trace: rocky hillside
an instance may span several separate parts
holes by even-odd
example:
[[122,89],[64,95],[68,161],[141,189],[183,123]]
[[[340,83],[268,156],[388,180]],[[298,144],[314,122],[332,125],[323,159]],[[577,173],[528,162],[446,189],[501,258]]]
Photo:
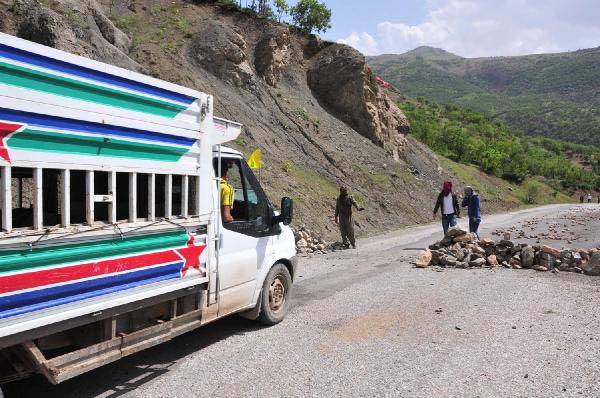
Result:
[[243,135],[232,145],[247,154],[259,146],[263,150],[265,165],[259,176],[273,201],[284,195],[294,197],[296,206],[296,225],[306,224],[329,239],[337,234],[330,219],[339,185],[347,185],[357,201],[368,209],[357,217],[359,234],[366,234],[429,220],[433,199],[443,177],[437,157],[410,136],[408,123],[402,112],[376,84],[363,56],[349,47],[321,41],[318,37],[303,35],[291,28],[204,2],[176,0],[0,0],[1,31],[30,40],[211,93],[216,97],[216,114],[245,124]]
[[502,118],[530,135],[549,137],[577,143],[600,145],[600,48],[581,50],[573,52],[512,57],[498,57],[469,59],[460,57],[442,50],[429,47],[421,47],[401,55],[384,55],[370,58],[369,63],[375,72],[395,85],[404,93],[413,97],[422,96],[439,103],[456,105],[469,108]]

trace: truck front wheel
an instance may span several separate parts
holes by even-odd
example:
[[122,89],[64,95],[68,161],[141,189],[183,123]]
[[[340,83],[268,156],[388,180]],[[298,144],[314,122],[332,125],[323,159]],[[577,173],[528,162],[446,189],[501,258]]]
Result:
[[278,263],[272,267],[264,281],[261,298],[261,310],[259,318],[262,323],[269,326],[274,325],[282,321],[286,315],[289,309],[292,290],[292,279],[288,269],[282,264]]

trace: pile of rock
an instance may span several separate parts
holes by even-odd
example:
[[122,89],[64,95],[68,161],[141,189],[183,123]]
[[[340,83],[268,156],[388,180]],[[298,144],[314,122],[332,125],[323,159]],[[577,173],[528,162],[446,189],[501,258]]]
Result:
[[530,245],[526,243],[517,243],[510,239],[510,234],[505,234],[504,239],[497,242],[488,239],[476,240],[476,236],[458,227],[449,229],[447,236],[442,240],[430,245],[428,249],[420,253],[415,262],[416,266],[422,268],[432,265],[460,268],[502,266],[515,269],[530,268],[540,271],[548,271],[557,272],[562,271],[584,273],[589,275],[600,276],[600,249],[569,249],[559,250],[548,246]]
[[321,237],[314,234],[311,230],[304,226],[303,226],[298,229],[294,229],[294,234],[296,243],[296,247],[298,255],[304,256],[310,254],[323,254],[327,253],[327,244]]

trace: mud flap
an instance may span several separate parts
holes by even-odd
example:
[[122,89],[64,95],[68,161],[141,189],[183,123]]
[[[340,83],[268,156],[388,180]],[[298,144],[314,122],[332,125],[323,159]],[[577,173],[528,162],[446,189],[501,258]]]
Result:
[[239,315],[245,318],[251,320],[257,320],[260,314],[261,310],[262,290],[259,295],[259,297],[257,301],[257,305],[254,308],[244,312],[240,313]]

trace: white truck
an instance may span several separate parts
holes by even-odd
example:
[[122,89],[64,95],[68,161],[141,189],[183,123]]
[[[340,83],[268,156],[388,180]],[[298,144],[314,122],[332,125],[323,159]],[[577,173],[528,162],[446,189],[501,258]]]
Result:
[[[220,145],[239,136],[242,125],[213,116],[213,99],[210,95],[2,34],[0,36],[0,385],[41,372],[51,383],[58,383],[236,312],[271,326],[281,321],[288,311],[296,265],[295,239],[291,230],[292,200],[284,197],[278,214],[239,152]],[[228,222],[222,220],[222,197],[225,189],[229,196]]]

